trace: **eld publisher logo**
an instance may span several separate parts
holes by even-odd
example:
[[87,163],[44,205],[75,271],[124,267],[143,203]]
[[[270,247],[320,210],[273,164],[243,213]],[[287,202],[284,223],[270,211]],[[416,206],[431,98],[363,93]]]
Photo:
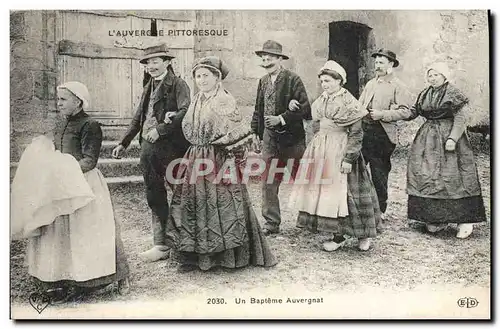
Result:
[[459,307],[473,308],[477,307],[479,303],[477,300],[477,299],[470,297],[465,297],[458,299],[458,301],[457,302]]

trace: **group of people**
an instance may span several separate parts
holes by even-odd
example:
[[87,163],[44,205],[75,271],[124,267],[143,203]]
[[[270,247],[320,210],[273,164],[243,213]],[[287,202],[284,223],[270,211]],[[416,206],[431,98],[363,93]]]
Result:
[[[282,66],[282,61],[289,59],[278,42],[269,39],[255,54],[260,57],[267,74],[259,80],[254,113],[249,119],[238,110],[237,100],[222,85],[230,70],[221,59],[213,56],[204,57],[194,63],[191,73],[198,90],[192,99],[190,89],[185,81],[174,74],[171,64],[172,57],[164,43],[145,50],[140,62],[145,65],[150,77],[145,86],[138,108],[126,133],[112,153],[113,157],[119,158],[138,134],[141,148],[140,162],[143,172],[147,201],[152,213],[153,247],[139,255],[146,261],[154,262],[171,257],[179,262],[178,271],[208,270],[215,267],[234,269],[250,265],[272,267],[277,261],[266,239],[268,235],[279,234],[281,222],[279,192],[282,176],[266,169],[261,178],[263,229],[259,223],[245,184],[240,180],[214,182],[214,176],[230,160],[243,167],[249,150],[258,149],[267,167],[274,160],[282,167],[287,167],[294,180],[289,202],[298,212],[295,226],[315,232],[327,232],[332,237],[323,244],[324,251],[334,251],[341,247],[349,236],[359,239],[358,249],[369,251],[372,239],[385,228],[391,156],[398,140],[396,122],[422,116],[427,119],[417,133],[410,152],[407,175],[408,219],[425,223],[429,232],[437,232],[451,223],[458,223],[457,238],[466,238],[472,233],[473,223],[485,221],[485,212],[473,152],[465,130],[469,103],[467,97],[448,81],[449,73],[446,66],[440,63],[431,66],[425,72],[429,85],[414,99],[392,71],[400,63],[392,51],[381,49],[373,54],[376,77],[368,82],[358,100],[344,87],[348,78],[344,67],[332,60],[327,61],[317,73],[323,92],[311,105],[300,76]],[[128,267],[117,225],[112,215],[105,218],[114,225],[114,273],[79,280],[71,258],[74,236],[78,236],[78,224],[86,219],[73,220],[74,215],[60,215],[30,239],[30,274],[39,280],[57,286],[62,300],[82,293],[82,287],[100,287],[114,280],[123,294],[128,291]],[[58,86],[58,107],[65,117],[55,131],[55,148],[74,157],[99,200],[109,200],[109,192],[96,165],[102,141],[102,133],[98,124],[85,113],[90,97],[85,86],[77,81]],[[305,162],[311,162],[310,170],[329,180],[328,185],[315,182],[298,183]],[[199,161],[210,159],[214,169],[193,182],[189,179],[200,172]],[[314,137],[307,144],[303,120],[312,120],[315,129]],[[90,220],[104,222],[100,213],[86,212]],[[165,176],[173,166],[177,180],[175,184]],[[95,240],[79,241],[79,245],[92,245]],[[172,189],[172,200],[167,199],[167,186]],[[41,274],[42,263],[52,268]],[[91,203],[74,213],[95,206]],[[180,165],[177,159],[184,159],[188,165]]]

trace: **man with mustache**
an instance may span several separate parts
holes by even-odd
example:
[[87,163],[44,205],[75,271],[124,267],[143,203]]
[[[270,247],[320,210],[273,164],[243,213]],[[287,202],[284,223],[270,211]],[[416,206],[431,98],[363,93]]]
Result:
[[364,134],[362,148],[362,154],[367,164],[369,164],[373,182],[378,196],[382,219],[379,223],[377,228],[380,233],[384,227],[382,221],[385,221],[385,214],[387,207],[388,191],[388,178],[391,168],[391,156],[398,141],[398,133],[395,121],[406,119],[410,117],[411,113],[409,109],[412,98],[406,87],[394,76],[393,68],[400,66],[395,53],[389,50],[381,49],[371,55],[375,60],[375,77],[367,83],[358,101],[370,112],[363,120],[363,128]]
[[305,134],[303,119],[311,120],[311,109],[305,88],[299,76],[289,70],[282,67],[281,61],[290,58],[282,53],[282,45],[275,41],[269,40],[264,43],[262,50],[254,51],[262,60],[261,66],[266,69],[267,74],[259,80],[255,108],[251,125],[252,131],[263,141],[262,156],[266,163],[266,173],[262,178],[262,214],[265,220],[263,231],[266,235],[278,233],[281,220],[278,194],[281,181],[281,177],[272,177],[268,183],[267,178],[272,160],[278,161],[276,168],[283,168],[291,158],[293,165],[289,168],[293,177],[296,173],[301,158],[305,150]]
[[152,223],[154,234],[154,246],[147,251],[140,254],[141,259],[152,262],[168,258],[170,250],[165,241],[165,227],[169,212],[169,208],[165,183],[166,168],[170,162],[177,158],[183,157],[189,145],[182,132],[181,122],[190,104],[190,88],[184,80],[175,76],[170,62],[174,57],[169,54],[166,44],[146,48],[140,62],[145,65],[150,78],[144,87],[141,99],[136,112],[128,129],[120,143],[112,152],[113,157],[118,158],[129,145],[134,137],[139,133],[139,140],[141,147],[140,161],[146,188],[147,202],[152,211]]

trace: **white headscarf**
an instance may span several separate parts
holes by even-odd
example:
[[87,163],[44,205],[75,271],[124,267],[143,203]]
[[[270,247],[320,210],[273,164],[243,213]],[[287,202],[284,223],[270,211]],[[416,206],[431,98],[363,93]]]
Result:
[[451,74],[448,65],[444,62],[435,62],[428,66],[427,70],[426,71],[426,82],[428,78],[427,77],[430,70],[433,70],[439,73],[445,77],[445,80],[449,80]]
[[82,101],[84,110],[88,108],[90,104],[90,96],[89,92],[87,88],[83,83],[76,81],[69,81],[57,87],[58,91],[60,89],[67,89]]
[[345,70],[341,65],[336,62],[332,60],[328,60],[320,70],[319,73],[320,73],[324,70],[328,70],[333,71],[337,73],[342,77],[343,81],[342,80],[342,85],[345,85],[347,81],[347,75]]

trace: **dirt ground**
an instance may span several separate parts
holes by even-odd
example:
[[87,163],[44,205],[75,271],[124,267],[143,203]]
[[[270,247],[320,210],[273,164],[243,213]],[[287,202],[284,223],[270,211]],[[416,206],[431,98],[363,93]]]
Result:
[[[393,155],[393,169],[390,174],[389,205],[387,213],[389,220],[388,229],[376,238],[369,252],[361,252],[356,249],[356,241],[350,241],[347,246],[333,253],[324,252],[320,248],[323,237],[300,230],[295,227],[296,214],[286,207],[286,202],[282,202],[282,233],[267,239],[280,263],[272,269],[247,268],[232,272],[218,270],[180,274],[176,272],[177,264],[170,260],[147,264],[140,261],[137,254],[148,249],[152,243],[150,212],[146,204],[142,185],[113,189],[112,194],[116,215],[121,221],[122,236],[131,269],[131,294],[125,297],[118,295],[113,287],[86,297],[82,304],[105,304],[111,302],[158,300],[176,301],[188,296],[209,295],[215,291],[247,292],[255,288],[283,291],[294,291],[298,285],[308,291],[317,291],[326,293],[343,292],[357,292],[373,288],[390,291],[409,291],[423,285],[441,286],[452,285],[463,287],[490,287],[490,222],[477,225],[472,235],[466,240],[456,240],[454,227],[434,235],[423,232],[422,227],[409,224],[406,218],[406,155],[404,151]],[[36,289],[29,279],[24,264],[24,244],[20,242],[11,243],[11,294],[12,302],[19,305],[27,305],[29,294]],[[490,162],[489,153],[481,152],[477,155],[477,162],[487,214],[490,219]],[[252,183],[247,186],[255,209],[260,219],[261,205],[261,194],[259,183]],[[283,185],[280,191],[280,200],[287,200],[291,186]]]

